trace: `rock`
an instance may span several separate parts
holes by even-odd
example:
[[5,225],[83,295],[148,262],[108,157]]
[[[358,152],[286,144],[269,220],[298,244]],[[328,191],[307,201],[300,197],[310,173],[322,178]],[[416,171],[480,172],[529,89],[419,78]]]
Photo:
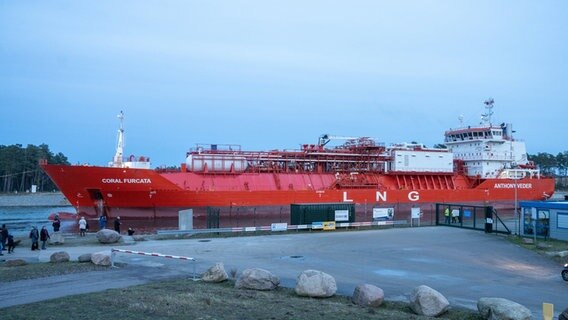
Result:
[[562,258],[568,256],[568,251],[556,251],[552,252],[546,252],[547,255],[554,257],[558,257]]
[[106,251],[100,251],[102,252],[97,252],[92,254],[91,257],[91,262],[96,265],[109,266],[111,265],[111,256],[110,252]]
[[384,299],[384,293],[382,289],[370,284],[361,284],[355,288],[352,298],[352,302],[358,305],[366,307],[379,307],[383,303]]
[[280,283],[280,279],[276,276],[270,272],[264,269],[259,268],[245,269],[237,280],[235,284],[235,288],[239,288],[258,290],[272,290],[276,288]]
[[525,244],[534,244],[534,240],[531,238],[522,238],[522,242]]
[[12,267],[23,266],[28,264],[25,260],[21,259],[14,259],[12,260],[7,260],[4,264],[5,267]]
[[418,315],[423,315],[433,317],[439,316],[448,310],[450,305],[448,301],[442,294],[435,290],[425,285],[421,285],[413,289],[410,295],[409,300],[411,309]]
[[203,282],[222,282],[227,280],[228,276],[224,268],[224,264],[219,262],[214,265],[204,272],[201,278]]
[[484,319],[497,320],[527,320],[531,319],[532,315],[530,310],[523,306],[515,302],[502,298],[489,298],[485,297],[479,299],[477,305],[478,310]]
[[114,243],[118,242],[120,240],[121,236],[119,233],[113,230],[107,229],[102,229],[96,233],[97,240],[101,243],[105,244]]
[[91,262],[92,254],[90,253],[85,253],[87,254],[83,254],[78,257],[78,262],[82,263],[85,262]]
[[543,250],[544,250],[552,248],[552,245],[546,243],[540,242],[539,241],[536,245],[537,248]]
[[53,232],[55,233],[51,234],[49,240],[48,238],[48,243],[51,244],[64,244],[64,239],[63,234],[59,231],[57,232]]
[[130,236],[122,235],[119,241],[120,243],[125,244],[134,244],[135,242],[135,241],[133,237],[134,236]]
[[54,252],[50,257],[50,262],[55,263],[67,262],[70,261],[70,257],[68,253],[64,251],[60,251],[58,252]]
[[320,271],[316,270],[305,270],[298,276],[297,280],[297,284],[295,288],[296,294],[300,296],[319,297],[330,297],[334,295],[337,291],[337,287],[335,279],[330,275]]
[[134,235],[131,237],[135,240],[133,241],[146,241],[146,237],[143,235]]
[[559,315],[558,320],[568,320],[568,308],[567,308]]

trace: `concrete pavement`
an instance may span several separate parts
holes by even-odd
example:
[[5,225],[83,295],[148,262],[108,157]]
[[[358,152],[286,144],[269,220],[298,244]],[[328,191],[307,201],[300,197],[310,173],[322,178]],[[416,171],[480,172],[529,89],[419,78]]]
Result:
[[[267,269],[279,276],[284,286],[294,287],[297,274],[306,269],[318,269],[335,276],[340,294],[350,295],[358,284],[369,283],[382,287],[388,300],[405,300],[414,287],[424,284],[436,289],[446,296],[452,305],[476,309],[477,300],[482,297],[499,297],[506,298],[527,306],[532,311],[535,318],[542,318],[542,302],[554,303],[556,315],[567,307],[565,298],[568,293],[568,284],[560,278],[560,265],[546,258],[512,244],[501,236],[475,231],[444,227],[424,227],[350,232],[317,232],[231,238],[141,241],[131,245],[123,245],[114,247],[132,250],[193,257],[197,259],[197,271],[201,273],[216,262],[223,262],[228,273],[232,269],[242,272],[245,268],[258,267]],[[72,294],[103,290],[113,287],[123,287],[161,279],[183,276],[189,277],[192,273],[192,265],[186,261],[119,253],[115,259],[128,265],[96,276],[82,274],[30,280],[38,288],[31,295],[37,297],[29,300],[17,299],[10,300],[8,296],[31,286],[25,282],[7,283],[9,290],[0,290],[0,307],[54,298],[53,294],[57,292]],[[66,250],[74,260],[82,253],[110,250],[111,246],[87,245],[76,247],[52,247],[47,250],[32,253],[27,247],[16,249],[29,251],[27,258],[48,261],[52,252]],[[65,291],[71,286],[76,286],[80,292]]]

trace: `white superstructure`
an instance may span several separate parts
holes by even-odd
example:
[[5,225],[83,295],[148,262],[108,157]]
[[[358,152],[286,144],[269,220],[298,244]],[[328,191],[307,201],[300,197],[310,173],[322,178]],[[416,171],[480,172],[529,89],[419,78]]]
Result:
[[449,173],[453,172],[453,155],[451,152],[441,149],[429,149],[425,148],[421,145],[415,144],[403,144],[401,145],[395,145],[387,148],[387,151],[390,155],[392,159],[389,163],[388,171],[401,172],[426,172]]
[[491,122],[493,103],[493,99],[485,101],[487,112],[482,117],[482,122],[477,126],[471,126],[448,130],[445,134],[445,145],[454,153],[454,159],[463,160],[467,175],[483,178],[496,178],[519,179],[526,176],[539,176],[539,171],[535,169],[533,164],[528,161],[526,150],[525,143],[514,139],[512,133],[512,125],[503,123],[494,126]]
[[118,116],[117,116],[120,121],[120,126],[118,131],[116,152],[112,162],[109,162],[109,167],[127,168],[150,169],[151,165],[149,159],[150,158],[142,157],[137,158],[132,155],[125,160],[123,156],[124,146],[124,134],[123,123],[124,115],[122,110]]

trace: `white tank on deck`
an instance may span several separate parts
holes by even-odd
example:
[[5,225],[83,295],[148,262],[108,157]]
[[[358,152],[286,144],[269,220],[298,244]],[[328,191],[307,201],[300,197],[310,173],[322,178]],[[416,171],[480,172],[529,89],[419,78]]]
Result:
[[206,169],[209,172],[241,172],[245,171],[247,164],[246,158],[242,156],[211,154],[190,154],[186,159],[186,163],[188,171],[202,172]]

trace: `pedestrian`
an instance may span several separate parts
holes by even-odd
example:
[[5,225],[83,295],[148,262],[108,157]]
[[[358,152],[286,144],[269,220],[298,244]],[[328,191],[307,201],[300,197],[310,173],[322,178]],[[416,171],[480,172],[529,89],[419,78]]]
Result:
[[[8,229],[6,226],[6,224],[2,224],[1,233],[0,231],[1,248],[2,246],[1,250],[6,250],[6,245],[9,233]],[[0,253],[2,253],[1,251]]]
[[87,226],[87,222],[84,217],[81,217],[79,221],[80,236],[83,237],[84,237],[86,232]]
[[4,250],[3,239],[3,237],[2,232],[4,228],[4,224],[1,229],[0,227],[0,255],[3,255],[2,251]]
[[99,230],[105,229],[106,228],[106,224],[107,220],[105,215],[101,215],[99,218]]
[[118,215],[114,221],[114,230],[120,234],[120,225],[122,224],[120,220],[120,216],[119,217]]
[[31,248],[32,251],[38,249],[39,249],[38,243],[39,237],[39,233],[36,227],[34,226],[33,225],[31,232],[30,230],[29,238],[30,238],[32,243]]
[[8,247],[8,253],[14,253],[15,245],[15,243],[13,235],[9,234],[11,235],[8,235],[8,239],[7,243]]
[[133,228],[129,227],[127,231],[129,236],[132,236],[135,232],[135,230]]
[[460,213],[459,209],[453,209],[452,211],[451,218],[451,222],[454,223],[458,223],[458,219],[460,215]]
[[59,221],[59,217],[57,214],[54,219],[54,222],[52,224],[54,232],[59,232],[61,224],[60,219]]
[[42,242],[42,250],[45,250],[46,248],[46,243],[49,238],[50,240],[50,237],[48,231],[45,226],[42,226],[42,228],[40,232],[40,239]]
[[446,208],[444,212],[445,220],[445,224],[450,224],[450,212],[449,207],[446,207]]

